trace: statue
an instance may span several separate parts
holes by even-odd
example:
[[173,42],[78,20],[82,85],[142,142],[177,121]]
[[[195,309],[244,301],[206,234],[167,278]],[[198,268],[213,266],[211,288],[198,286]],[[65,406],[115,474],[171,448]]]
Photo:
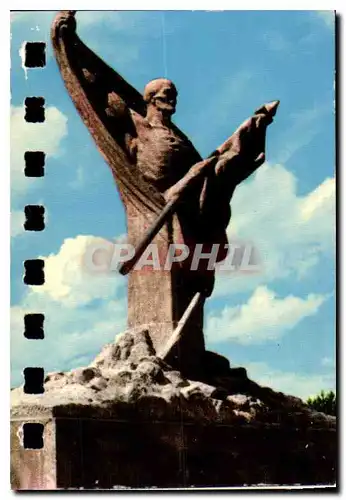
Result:
[[227,256],[227,238],[226,231],[231,215],[230,202],[236,187],[265,162],[265,143],[266,129],[273,119],[280,101],[274,101],[262,106],[236,130],[234,134],[207,158],[203,160],[190,141],[171,120],[176,108],[178,92],[172,81],[162,78],[154,79],[146,85],[143,96],[107,65],[82,42],[76,32],[75,11],[61,11],[52,24],[52,40],[56,58],[67,89],[77,109],[100,151],[111,168],[126,211],[129,241],[137,248],[134,257],[123,265],[120,271],[129,275],[128,290],[128,327],[147,327],[157,353],[185,372],[197,371],[205,355],[203,332],[203,308],[205,299],[212,294],[215,270],[200,264],[196,270],[191,270],[190,260],[175,262],[171,269],[156,271],[148,268],[133,270],[136,263],[151,242],[157,243],[161,262],[166,259],[171,242],[185,244],[192,250],[198,245],[203,253],[210,252],[213,245],[218,244],[216,262],[222,261]]

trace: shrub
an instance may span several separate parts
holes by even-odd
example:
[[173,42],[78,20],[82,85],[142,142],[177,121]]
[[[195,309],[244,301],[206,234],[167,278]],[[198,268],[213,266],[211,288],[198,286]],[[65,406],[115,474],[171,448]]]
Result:
[[329,415],[336,415],[336,394],[332,391],[326,392],[326,393],[322,390],[319,395],[315,397],[311,397],[307,399],[307,405],[311,408],[317,411],[322,412]]

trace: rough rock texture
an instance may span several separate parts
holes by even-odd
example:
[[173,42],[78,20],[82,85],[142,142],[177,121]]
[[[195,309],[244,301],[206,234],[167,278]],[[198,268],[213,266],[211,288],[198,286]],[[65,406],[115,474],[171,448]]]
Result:
[[210,422],[215,421],[229,422],[234,420],[274,422],[308,422],[334,428],[336,418],[311,410],[298,398],[282,394],[260,386],[248,379],[245,370],[228,370],[228,374],[206,374],[203,381],[188,380],[155,355],[148,331],[142,330],[125,332],[117,338],[116,343],[107,344],[88,367],[78,368],[68,372],[54,372],[47,375],[45,381],[45,393],[41,395],[25,395],[22,387],[12,390],[12,408],[24,404],[52,407],[71,404],[102,408],[117,402],[130,403],[146,400],[169,403],[165,406],[171,417],[176,409],[180,417],[182,412],[193,418],[203,418]]
[[[76,369],[66,373],[56,372],[47,375],[44,395],[24,395],[22,387],[12,390],[12,417],[14,424],[14,441],[17,434],[18,422],[33,421],[55,422],[57,450],[55,479],[49,483],[57,487],[130,487],[154,486],[169,487],[199,485],[204,486],[226,486],[244,484],[294,484],[334,483],[335,479],[336,444],[335,439],[335,418],[311,410],[299,399],[261,387],[247,378],[245,370],[228,368],[226,359],[207,352],[205,371],[200,380],[188,380],[155,355],[148,330],[127,331],[118,337],[116,343],[107,345],[88,367]],[[44,479],[30,481],[24,478],[15,481],[19,488],[40,484],[39,488],[48,488]],[[134,465],[133,474],[118,465],[125,457]],[[163,453],[170,457],[165,467],[156,465]],[[14,454],[14,470],[21,471],[19,454]],[[69,461],[69,476],[61,466],[61,457]],[[80,456],[80,449],[84,450],[83,465],[75,463],[75,457]],[[89,455],[97,459],[87,466],[85,456]],[[116,465],[106,457],[108,452],[116,457]],[[141,460],[133,456],[144,453]],[[71,469],[81,471],[71,475]],[[156,458],[150,458],[154,452]]]

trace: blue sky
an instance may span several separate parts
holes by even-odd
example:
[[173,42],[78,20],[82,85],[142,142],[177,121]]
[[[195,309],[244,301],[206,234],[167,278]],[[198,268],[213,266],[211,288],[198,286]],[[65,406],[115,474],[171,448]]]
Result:
[[[150,79],[165,75],[177,84],[179,95],[175,121],[204,156],[221,144],[257,107],[273,99],[280,99],[281,103],[274,123],[268,131],[266,164],[236,191],[232,204],[233,217],[228,231],[230,237],[253,242],[262,257],[262,270],[255,275],[218,275],[214,294],[206,305],[205,332],[208,348],[227,356],[233,365],[245,366],[256,381],[304,398],[335,386],[334,206],[335,202],[334,157],[334,16],[328,12],[263,11],[189,12],[162,12],[81,12],[77,14],[78,32],[84,41],[140,91]],[[96,241],[111,240],[125,232],[124,212],[109,170],[84,127],[65,89],[49,45],[46,68],[24,71],[19,52],[24,41],[49,41],[49,28],[54,12],[23,13],[12,16],[11,69],[11,219],[12,283],[11,298],[12,384],[20,384],[24,366],[43,366],[46,371],[65,370],[88,363],[106,342],[110,342],[126,326],[126,278],[116,275],[98,277],[87,275],[81,270],[80,259],[88,245]],[[39,149],[47,151],[46,176],[41,179],[28,179],[23,176],[23,152]],[[22,281],[24,259],[40,257],[46,259],[46,284],[42,287],[26,287]],[[44,204],[47,213],[46,228],[41,234],[23,231],[23,207],[27,204]],[[27,312],[44,312],[46,316],[45,340],[30,341],[23,338],[23,315]],[[26,96],[44,96],[46,100],[46,120],[44,124],[26,124],[23,118],[23,102]]]

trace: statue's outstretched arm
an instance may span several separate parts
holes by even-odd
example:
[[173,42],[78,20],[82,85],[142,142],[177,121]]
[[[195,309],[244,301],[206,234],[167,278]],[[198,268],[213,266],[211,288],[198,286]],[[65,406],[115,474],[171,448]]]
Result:
[[229,139],[228,139],[216,150],[220,153],[220,158],[215,170],[216,175],[223,175],[226,181],[230,181],[236,185],[243,181],[265,162],[265,148],[266,130],[268,126],[273,120],[279,105],[279,101],[271,101],[255,111],[254,115],[243,122]]
[[272,122],[280,101],[273,101],[263,106],[255,111],[254,115],[241,124],[231,137],[228,139],[219,147],[205,160],[199,162],[192,166],[184,177],[163,194],[167,202],[178,198],[191,186],[195,184],[198,179],[209,174],[215,167],[215,174],[222,176],[222,182],[228,182],[234,187],[241,182],[257,169],[265,160],[265,135],[267,126]]

